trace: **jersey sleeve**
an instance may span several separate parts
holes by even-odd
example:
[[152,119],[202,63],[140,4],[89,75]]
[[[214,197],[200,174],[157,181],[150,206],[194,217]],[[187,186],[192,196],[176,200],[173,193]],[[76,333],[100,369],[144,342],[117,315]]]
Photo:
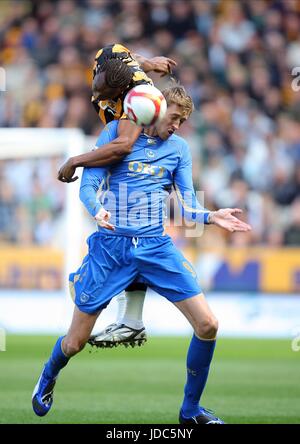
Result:
[[[84,168],[83,171],[80,188],[80,199],[90,214],[94,217],[99,211],[102,205],[98,197],[105,185],[106,180],[108,171],[108,168],[98,168]],[[103,129],[96,142],[95,149],[101,149],[101,146],[106,144],[117,137],[117,122],[112,122]]]
[[98,193],[104,185],[107,174],[106,170],[102,168],[84,168],[81,181],[80,190],[80,199],[92,217],[96,216],[102,206],[102,205],[98,197]]
[[192,160],[190,151],[188,145],[182,140],[181,156],[177,167],[174,172],[173,179],[173,186],[174,186],[178,201],[182,214],[186,220],[207,224],[210,211],[202,206],[197,199],[194,188],[192,178]]
[[101,148],[101,146],[106,144],[110,142],[118,137],[118,121],[112,121],[104,127],[99,136],[97,140],[95,145],[95,149]]

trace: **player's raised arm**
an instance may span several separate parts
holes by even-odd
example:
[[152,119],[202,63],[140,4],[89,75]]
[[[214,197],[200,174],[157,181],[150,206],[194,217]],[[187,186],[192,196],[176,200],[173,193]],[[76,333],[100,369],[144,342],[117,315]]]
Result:
[[190,151],[188,145],[182,142],[181,158],[177,167],[174,173],[174,187],[177,195],[178,201],[182,211],[183,216],[188,220],[200,223],[210,224],[214,224],[231,232],[237,231],[244,232],[251,230],[251,226],[234,216],[234,214],[238,214],[242,213],[242,210],[235,208],[220,209],[217,211],[210,211],[202,206],[197,199],[194,188],[192,178],[192,161]]
[[147,73],[153,71],[161,74],[161,77],[172,73],[172,69],[177,66],[177,62],[172,59],[163,56],[159,56],[148,59],[138,54],[134,54],[134,57],[139,63],[144,72]]
[[58,180],[65,182],[72,182],[78,179],[78,176],[73,177],[77,167],[100,167],[109,165],[117,162],[130,153],[133,145],[141,133],[141,128],[125,118],[119,121],[117,137],[116,138],[108,141],[101,147],[101,150],[96,150],[70,158],[60,169],[58,173]]

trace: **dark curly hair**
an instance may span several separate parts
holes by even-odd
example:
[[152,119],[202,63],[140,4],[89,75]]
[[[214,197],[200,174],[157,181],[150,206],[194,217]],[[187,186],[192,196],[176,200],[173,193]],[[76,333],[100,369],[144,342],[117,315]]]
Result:
[[133,73],[130,67],[124,62],[120,59],[116,58],[110,58],[105,60],[102,64],[97,67],[96,72],[93,83],[93,89],[97,91],[97,85],[100,73],[105,72],[105,81],[108,86],[112,88],[117,88],[117,87],[125,89],[130,83],[132,81]]

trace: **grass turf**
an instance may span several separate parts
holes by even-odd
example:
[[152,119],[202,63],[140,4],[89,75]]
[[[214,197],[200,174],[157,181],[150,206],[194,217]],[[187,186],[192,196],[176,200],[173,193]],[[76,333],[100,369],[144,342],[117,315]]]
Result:
[[[55,337],[37,336],[14,336],[7,337],[7,352],[0,352],[0,423],[94,423],[117,424],[177,424],[178,412],[181,403],[185,376],[185,359],[189,338],[165,338],[151,337],[143,348],[123,348],[100,350],[96,352],[88,346],[62,371],[56,386],[54,404],[49,414],[43,418],[36,417],[31,409],[31,394],[44,362],[47,360],[55,341]],[[300,423],[300,352],[292,352],[290,340],[219,339],[208,382],[201,404],[211,409],[228,423]]]

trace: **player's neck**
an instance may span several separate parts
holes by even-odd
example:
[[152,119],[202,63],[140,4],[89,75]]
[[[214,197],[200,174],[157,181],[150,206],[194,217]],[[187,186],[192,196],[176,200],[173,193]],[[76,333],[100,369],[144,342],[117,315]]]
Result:
[[144,129],[144,133],[146,136],[153,137],[157,137],[158,135],[157,131],[155,127],[156,126],[151,126],[151,127]]

